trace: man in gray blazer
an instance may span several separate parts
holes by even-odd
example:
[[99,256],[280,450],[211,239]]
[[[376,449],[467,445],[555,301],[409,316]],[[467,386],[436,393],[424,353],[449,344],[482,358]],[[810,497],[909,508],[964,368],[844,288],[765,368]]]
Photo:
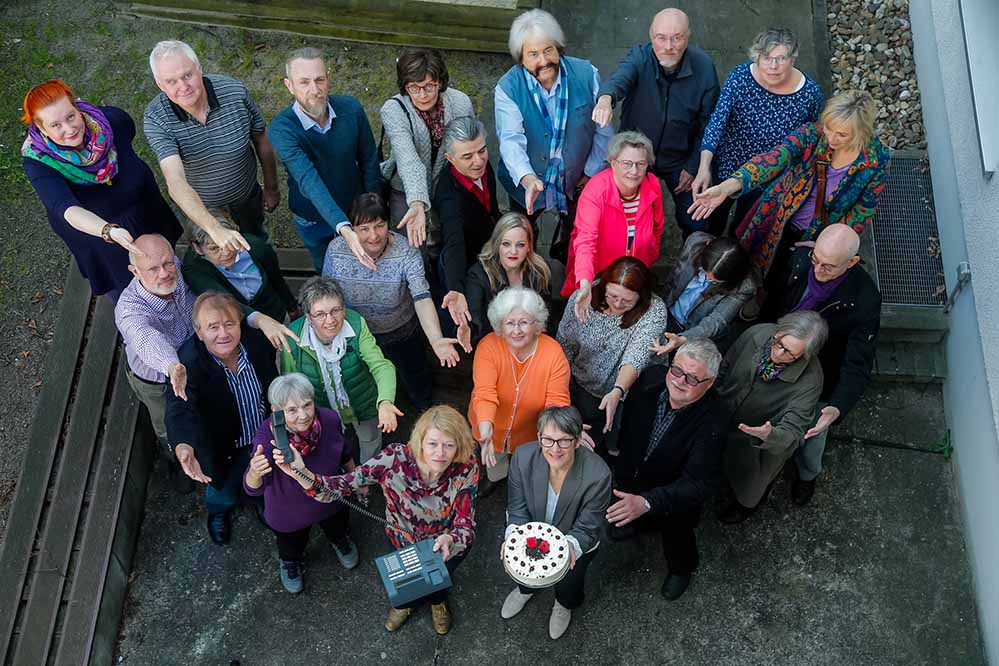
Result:
[[[571,619],[571,611],[583,603],[585,573],[599,546],[599,529],[610,501],[611,487],[611,471],[597,454],[579,444],[583,429],[582,417],[574,406],[545,408],[538,417],[538,442],[522,445],[516,449],[511,459],[508,480],[508,497],[506,539],[517,526],[537,521],[551,524],[563,532],[570,546],[570,570],[562,580],[555,584],[555,601],[549,623],[549,635],[556,640],[565,632]],[[518,585],[505,599],[501,613],[505,620],[517,615],[537,590]],[[501,544],[501,559],[504,552]]]

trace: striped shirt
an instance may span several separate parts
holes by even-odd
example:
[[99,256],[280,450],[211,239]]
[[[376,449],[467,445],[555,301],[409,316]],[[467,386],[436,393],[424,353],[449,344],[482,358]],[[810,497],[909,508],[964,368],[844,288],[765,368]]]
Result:
[[160,92],[144,111],[144,132],[159,161],[178,154],[183,163],[186,180],[208,208],[239,204],[248,198],[257,182],[257,163],[251,136],[264,133],[265,119],[243,83],[223,75],[204,75],[203,80],[210,108],[204,126]]
[[631,257],[636,231],[636,222],[640,201],[640,194],[636,193],[633,197],[629,198],[622,196],[621,199],[627,225],[627,235],[626,254]]
[[250,445],[257,430],[263,420],[265,412],[261,386],[256,373],[249,360],[244,347],[240,343],[236,373],[232,372],[223,362],[212,354],[212,359],[223,369],[230,388],[237,404],[241,428],[241,432],[236,448],[242,448]]

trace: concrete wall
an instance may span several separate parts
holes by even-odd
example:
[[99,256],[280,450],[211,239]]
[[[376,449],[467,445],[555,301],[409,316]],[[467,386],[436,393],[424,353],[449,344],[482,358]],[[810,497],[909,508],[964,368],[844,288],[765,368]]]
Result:
[[[921,91],[946,281],[950,289],[956,282],[956,265],[963,260],[971,263],[972,281],[957,298],[946,343],[949,373],[944,390],[945,407],[955,449],[954,459],[982,630],[989,663],[999,665],[999,531],[999,357],[999,271],[995,270],[999,247],[999,177],[989,178],[983,170],[962,23],[957,0],[911,0],[910,7],[917,74]],[[964,5],[991,3],[996,0],[961,0]],[[994,67],[992,86],[999,74]]]

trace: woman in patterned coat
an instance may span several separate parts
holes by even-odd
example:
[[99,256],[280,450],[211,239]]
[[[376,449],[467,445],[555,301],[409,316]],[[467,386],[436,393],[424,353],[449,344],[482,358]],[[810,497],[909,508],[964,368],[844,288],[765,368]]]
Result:
[[818,123],[806,123],[773,150],[756,156],[735,172],[730,178],[698,195],[690,211],[696,220],[708,216],[728,197],[737,197],[759,188],[764,188],[758,203],[736,231],[736,235],[770,286],[775,278],[779,278],[796,243],[813,241],[824,226],[836,223],[848,224],[859,233],[863,232],[874,213],[887,183],[890,152],[873,134],[877,105],[867,92],[849,91],[829,99]]

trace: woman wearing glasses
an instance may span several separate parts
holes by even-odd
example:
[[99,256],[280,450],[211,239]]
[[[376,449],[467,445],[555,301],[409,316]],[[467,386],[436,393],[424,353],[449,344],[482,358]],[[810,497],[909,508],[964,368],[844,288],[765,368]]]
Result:
[[745,331],[727,353],[725,359],[726,371],[718,389],[720,395],[728,404],[733,414],[723,461],[723,472],[734,492],[733,502],[719,515],[723,523],[732,524],[741,522],[753,514],[772,482],[803,440],[804,433],[814,422],[816,407],[823,385],[823,374],[818,355],[827,338],[829,328],[820,315],[812,311],[800,311],[786,315],[773,324],[759,324]]
[[[699,194],[716,182],[723,180],[756,155],[770,150],[802,124],[816,120],[822,106],[823,96],[819,84],[795,67],[799,39],[787,28],[770,28],[758,34],[748,53],[750,61],[734,67],[723,85],[719,98],[702,138],[700,166],[692,185],[693,194]],[[733,200],[727,198],[715,211],[708,229],[714,236],[724,232]],[[747,196],[735,200],[735,224],[739,223],[759,197]]]
[[610,167],[593,176],[587,183],[580,196],[571,238],[566,270],[566,279],[561,291],[562,296],[567,298],[578,289],[573,311],[581,322],[588,316],[592,293],[592,283],[596,276],[620,256],[634,257],[650,268],[659,257],[664,218],[661,186],[657,177],[648,170],[654,162],[655,154],[650,139],[638,132],[620,132],[612,138],[608,152]]
[[[537,443],[531,443],[517,449],[511,460],[508,485],[507,524],[504,541],[517,526],[536,521],[552,524],[564,534],[569,543],[570,571],[554,587],[555,601],[549,621],[549,635],[553,640],[561,637],[569,625],[572,610],[583,604],[585,573],[599,546],[599,532],[611,495],[611,471],[600,458],[580,443],[582,432],[582,417],[574,406],[545,408],[537,419]],[[537,590],[518,585],[505,599],[500,614],[505,619],[510,619],[519,613]],[[502,561],[505,550],[501,543],[500,556]]]
[[441,54],[432,48],[406,48],[397,60],[397,81],[399,93],[385,102],[380,111],[384,136],[388,136],[391,146],[391,156],[382,165],[382,175],[391,184],[390,209],[391,221],[400,228],[405,227],[409,243],[418,248],[427,238],[427,214],[438,175],[447,163],[441,147],[445,125],[454,118],[475,115],[470,99],[465,93],[449,87],[449,74]]
[[[483,337],[476,350],[473,365],[473,385],[468,416],[481,448],[482,463],[486,466],[488,481],[497,482],[507,477],[510,456],[518,447],[536,439],[536,424],[539,413],[548,406],[569,406],[569,366],[561,347],[554,339],[545,334],[548,312],[541,295],[525,287],[510,287],[501,291],[489,305],[487,313],[493,332]],[[484,496],[490,492],[484,489],[480,494]]]
[[403,415],[394,404],[396,389],[396,373],[392,362],[386,359],[362,316],[353,310],[345,308],[344,292],[337,283],[328,277],[318,276],[307,281],[301,289],[299,298],[304,315],[288,325],[299,340],[289,339],[290,349],[279,354],[281,374],[301,373],[313,384],[316,407],[336,409],[342,423],[350,425],[358,438],[360,462],[366,461],[382,449],[382,433],[396,431],[397,417]]

